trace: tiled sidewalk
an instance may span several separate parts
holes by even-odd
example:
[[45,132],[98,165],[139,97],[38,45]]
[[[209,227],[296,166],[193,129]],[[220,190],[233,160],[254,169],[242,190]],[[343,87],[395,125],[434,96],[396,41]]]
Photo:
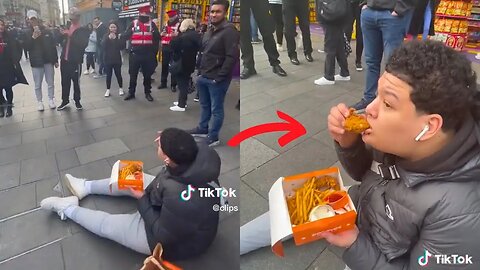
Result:
[[[140,76],[137,91],[137,99],[126,102],[117,93],[114,80],[111,98],[104,98],[105,79],[95,79],[82,74],[81,82],[83,111],[76,111],[72,103],[69,109],[60,112],[46,108],[44,112],[37,112],[30,66],[28,62],[21,61],[30,86],[20,85],[14,87],[14,116],[10,118],[0,118],[0,237],[0,270],[62,270],[139,269],[145,257],[110,241],[97,237],[70,221],[60,221],[57,215],[37,209],[40,201],[45,197],[70,195],[60,180],[65,173],[90,179],[99,179],[109,177],[112,164],[119,159],[136,159],[144,161],[146,171],[155,175],[161,164],[157,157],[153,142],[157,131],[168,127],[193,128],[199,120],[200,106],[192,101],[193,95],[189,96],[189,109],[185,112],[172,112],[168,109],[178,96],[167,90],[157,90],[160,68],[154,76],[157,80],[152,90],[155,101],[151,103],[145,100]],[[238,266],[238,237],[239,213],[223,214],[217,238],[206,254],[189,262],[176,262],[187,269],[233,269]],[[239,189],[239,149],[225,146],[225,142],[239,131],[239,111],[234,108],[239,96],[239,82],[233,81],[226,100],[226,116],[221,135],[223,145],[216,148],[222,159],[221,184],[228,188]],[[81,201],[81,206],[113,213],[129,213],[136,209],[135,200],[125,197],[117,198],[101,196],[90,196]],[[56,97],[61,97],[59,69],[55,70]],[[123,66],[124,85],[128,85],[127,62]],[[232,199],[230,205],[238,205],[238,199]]]

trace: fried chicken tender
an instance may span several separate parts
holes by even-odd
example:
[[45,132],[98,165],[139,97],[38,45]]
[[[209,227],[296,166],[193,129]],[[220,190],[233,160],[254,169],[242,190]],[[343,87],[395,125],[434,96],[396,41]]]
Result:
[[351,108],[350,111],[350,115],[346,118],[344,126],[345,130],[351,132],[360,134],[361,133],[367,129],[371,127],[370,126],[366,119],[362,117],[355,113],[355,109]]

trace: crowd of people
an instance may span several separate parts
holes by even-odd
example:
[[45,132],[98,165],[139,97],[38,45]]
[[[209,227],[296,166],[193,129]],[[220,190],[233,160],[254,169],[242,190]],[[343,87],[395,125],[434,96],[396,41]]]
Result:
[[[28,27],[22,30],[14,29],[8,30],[4,27],[2,33],[4,41],[4,50],[0,51],[5,57],[0,59],[0,64],[9,66],[0,72],[0,76],[9,77],[2,81],[5,97],[2,93],[0,117],[13,115],[13,86],[18,83],[27,83],[24,77],[19,63],[23,48],[30,62],[33,76],[38,112],[45,109],[42,88],[44,77],[48,87],[48,108],[61,111],[70,105],[70,92],[73,84],[73,102],[77,110],[82,110],[80,77],[85,62],[84,76],[90,76],[96,79],[105,78],[105,98],[112,96],[112,78],[114,73],[117,81],[119,97],[125,95],[124,101],[135,99],[138,75],[143,74],[143,87],[145,99],[153,103],[154,99],[151,93],[153,77],[159,58],[161,58],[161,75],[158,89],[166,88],[169,75],[171,92],[178,92],[178,97],[169,110],[176,112],[184,112],[187,107],[188,94],[196,91],[194,101],[199,102],[202,110],[198,127],[189,131],[193,134],[206,137],[211,146],[219,144],[219,134],[224,118],[224,99],[231,82],[234,68],[239,62],[239,34],[237,29],[220,14],[228,12],[229,5],[228,1],[218,1],[217,6],[225,6],[224,10],[210,10],[209,25],[189,19],[181,20],[177,10],[170,10],[166,12],[169,18],[163,27],[158,26],[151,17],[150,6],[139,8],[139,15],[124,32],[120,32],[116,20],[105,23],[98,17],[86,25],[80,23],[81,13],[76,7],[69,8],[69,21],[67,27],[55,29],[42,22],[36,11],[30,9],[27,13]],[[56,106],[54,80],[55,68],[60,68],[62,96],[60,104]],[[123,90],[122,64],[124,63],[124,50],[128,55],[128,66],[129,82],[127,91]],[[60,56],[57,50],[57,44],[61,49]]]
[[[316,7],[317,19],[324,31],[324,44],[320,46],[319,52],[325,53],[324,74],[313,82],[320,86],[332,85],[339,81],[347,81],[351,80],[347,57],[351,50],[350,44],[354,25],[356,40],[355,67],[356,71],[363,71],[362,54],[365,53],[366,73],[366,80],[363,99],[350,106],[358,110],[364,109],[376,96],[382,60],[389,58],[395,48],[399,47],[407,36],[411,39],[422,33],[424,39],[434,34],[433,24],[435,9],[439,1],[420,1],[414,2],[406,0],[388,1],[379,1],[344,0],[340,1],[316,1]],[[258,0],[260,1],[242,3],[242,18],[251,18],[251,20],[242,20],[242,39],[242,57],[244,69],[241,74],[241,79],[247,79],[256,74],[251,43],[259,43],[260,39],[257,35],[258,29],[263,39],[263,44],[274,73],[284,77],[288,74],[280,67],[279,52],[284,50],[283,46],[285,37],[287,53],[291,63],[295,65],[301,65],[297,55],[297,49],[302,46],[305,59],[309,62],[314,61],[310,29],[310,12],[308,0]],[[335,62],[340,66],[340,72],[336,75]],[[297,33],[297,20],[301,32]],[[272,34],[276,33],[276,41]]]

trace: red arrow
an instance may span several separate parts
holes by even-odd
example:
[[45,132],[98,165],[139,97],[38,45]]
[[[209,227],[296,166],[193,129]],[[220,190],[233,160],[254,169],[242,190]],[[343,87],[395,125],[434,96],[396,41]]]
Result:
[[287,122],[273,123],[268,123],[255,126],[242,131],[230,139],[227,144],[233,147],[237,146],[243,141],[251,137],[268,132],[289,131],[277,140],[279,144],[282,147],[286,145],[292,141],[306,134],[306,129],[302,124],[292,117],[280,111],[277,111],[277,116]]

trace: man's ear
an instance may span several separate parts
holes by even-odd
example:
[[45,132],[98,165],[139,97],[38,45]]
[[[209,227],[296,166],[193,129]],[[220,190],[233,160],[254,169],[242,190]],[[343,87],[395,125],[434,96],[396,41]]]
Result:
[[440,132],[442,132],[443,122],[443,118],[441,115],[437,114],[430,114],[432,115],[428,115],[428,119],[426,125],[428,125],[428,130],[423,137],[423,138],[428,139],[432,137],[436,134]]

